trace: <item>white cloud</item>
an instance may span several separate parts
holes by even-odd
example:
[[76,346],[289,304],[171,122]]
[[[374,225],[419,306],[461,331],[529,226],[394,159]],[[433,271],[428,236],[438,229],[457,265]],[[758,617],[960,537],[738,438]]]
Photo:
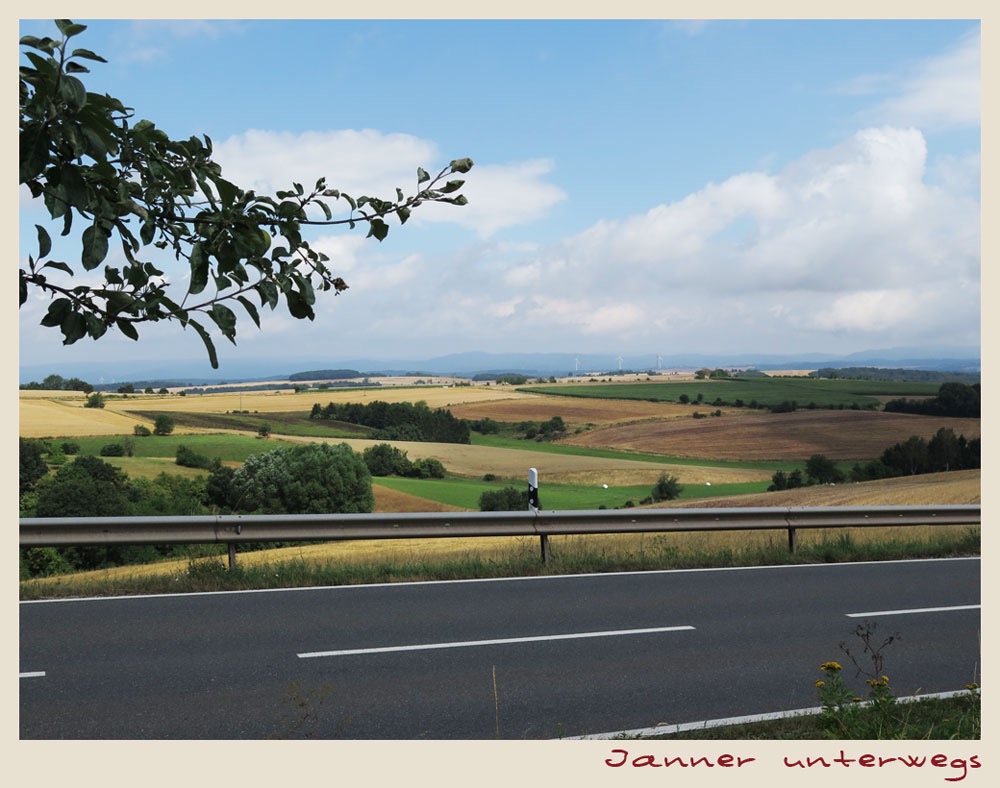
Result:
[[978,31],[963,38],[952,51],[919,63],[908,73],[898,78],[896,94],[884,101],[874,109],[873,114],[881,122],[899,126],[915,126],[930,132],[953,128],[974,128],[980,124],[981,56],[980,35]]
[[[437,162],[438,150],[432,142],[407,134],[388,134],[370,129],[318,131],[299,133],[251,130],[216,144],[215,155],[228,179],[264,194],[290,188],[294,181],[311,191],[317,177],[326,177],[326,185],[357,198],[364,195],[394,200],[397,186],[408,196],[417,189],[416,176],[418,166],[435,175],[448,164]],[[567,197],[563,190],[545,180],[554,168],[551,160],[534,160],[504,164],[479,163],[467,174],[446,175],[446,180],[466,180],[462,190],[470,204],[460,208],[451,205],[425,204],[413,212],[410,222],[450,223],[465,227],[486,238],[505,228],[538,220],[554,205]],[[335,214],[349,210],[347,203],[329,203]]]

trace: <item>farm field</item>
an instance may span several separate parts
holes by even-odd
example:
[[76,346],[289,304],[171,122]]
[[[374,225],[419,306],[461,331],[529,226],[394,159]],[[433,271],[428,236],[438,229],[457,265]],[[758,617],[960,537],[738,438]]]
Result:
[[941,384],[915,382],[833,379],[766,377],[768,378],[738,378],[677,382],[643,382],[624,384],[608,384],[562,385],[555,387],[529,387],[523,390],[571,397],[678,402],[680,395],[686,395],[694,402],[700,394],[704,400],[703,407],[720,399],[720,404],[734,404],[738,399],[747,404],[756,402],[763,406],[778,405],[786,401],[795,401],[802,408],[812,403],[819,407],[870,407],[888,399],[903,397],[928,397],[936,394]]
[[646,422],[598,428],[566,439],[568,445],[587,447],[610,447],[635,451],[708,459],[761,460],[803,460],[815,454],[822,454],[833,460],[866,460],[878,457],[884,449],[913,435],[929,438],[941,427],[949,427],[969,439],[980,437],[981,420],[922,416],[908,414],[845,410],[802,410],[791,413],[746,412],[736,418],[727,417]]

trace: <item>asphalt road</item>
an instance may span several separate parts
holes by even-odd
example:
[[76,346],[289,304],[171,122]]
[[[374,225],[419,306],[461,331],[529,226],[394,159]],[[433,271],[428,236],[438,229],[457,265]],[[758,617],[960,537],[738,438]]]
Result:
[[204,739],[329,738],[358,739],[534,739],[595,734],[816,706],[819,665],[833,659],[845,665],[845,678],[862,692],[867,688],[838,644],[860,653],[862,645],[853,633],[857,625],[874,620],[879,636],[900,635],[886,650],[884,668],[897,695],[954,691],[980,679],[980,559],[956,559],[723,570],[703,570],[20,603],[20,735],[22,739]]

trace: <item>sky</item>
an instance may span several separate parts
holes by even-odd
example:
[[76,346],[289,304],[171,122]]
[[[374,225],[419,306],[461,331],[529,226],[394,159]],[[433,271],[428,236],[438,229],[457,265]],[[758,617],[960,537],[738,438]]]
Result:
[[[83,77],[89,90],[111,94],[175,138],[208,135],[227,179],[263,193],[318,179],[355,196],[412,190],[418,166],[435,173],[453,159],[471,157],[464,207],[424,205],[380,243],[358,231],[320,228],[308,237],[350,286],[341,296],[321,296],[312,323],[263,309],[261,330],[241,314],[236,347],[217,336],[221,371],[246,359],[275,359],[296,372],[296,359],[423,359],[465,351],[645,354],[705,353],[844,354],[882,347],[980,345],[980,25],[978,20],[160,20],[78,20],[89,27],[75,42],[108,58]],[[199,338],[174,326],[141,327],[139,343],[115,334],[65,347],[58,329],[40,327],[49,298],[35,293],[19,312],[20,365],[115,359],[191,359],[192,370],[211,371]],[[34,226],[46,217],[22,189],[20,200],[21,260],[33,252]],[[51,21],[20,20],[20,34],[56,35]],[[186,289],[185,266],[158,258],[173,286]]]

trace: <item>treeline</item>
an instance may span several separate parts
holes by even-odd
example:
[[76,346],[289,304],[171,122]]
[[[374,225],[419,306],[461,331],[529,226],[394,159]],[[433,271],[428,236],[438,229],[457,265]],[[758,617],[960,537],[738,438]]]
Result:
[[889,401],[884,406],[884,411],[925,415],[970,418],[981,418],[981,383],[969,385],[955,382],[941,384],[937,397],[925,399],[914,399],[902,398]]
[[856,463],[846,474],[835,462],[820,454],[814,455],[807,460],[804,471],[797,469],[790,472],[778,471],[773,476],[769,491],[784,490],[819,484],[838,484],[846,481],[859,482],[931,473],[977,469],[981,468],[981,438],[968,439],[963,435],[956,436],[952,428],[942,428],[928,440],[918,436],[913,436],[884,450],[879,459],[864,464]]
[[322,370],[307,371],[290,374],[287,379],[290,381],[304,381],[327,380],[341,379],[348,380],[362,377],[362,375],[358,370],[348,369],[326,369]]
[[822,368],[808,374],[809,377],[830,379],[846,379],[892,381],[915,382],[960,382],[968,384],[978,383],[980,379],[980,374],[929,370],[921,370],[897,368],[855,367],[846,367],[842,368]]
[[468,444],[472,441],[468,422],[457,418],[447,409],[430,409],[425,402],[411,403],[407,402],[393,403],[376,401],[367,404],[351,403],[329,403],[325,406],[315,403],[310,414],[310,419],[339,421],[367,427],[373,430],[372,437],[379,440],[438,442]]
[[46,376],[42,382],[35,382],[35,381],[20,385],[18,389],[25,390],[49,390],[80,391],[86,393],[90,393],[94,390],[94,386],[76,377],[68,378],[64,378],[56,374]]

